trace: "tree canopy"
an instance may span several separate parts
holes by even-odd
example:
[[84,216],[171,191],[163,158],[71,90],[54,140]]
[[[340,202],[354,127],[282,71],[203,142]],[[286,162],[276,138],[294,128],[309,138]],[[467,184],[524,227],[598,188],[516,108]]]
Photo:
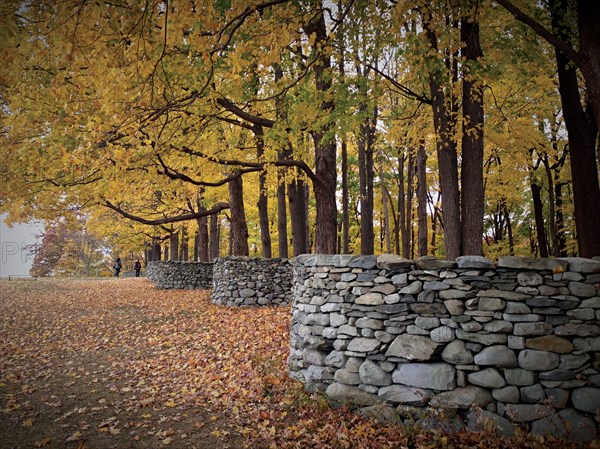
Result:
[[[465,254],[600,255],[600,243],[593,237],[600,223],[598,176],[596,78],[592,62],[598,60],[588,21],[600,9],[575,1],[453,1],[279,0],[151,1],[9,0],[1,5],[0,88],[2,129],[0,207],[14,221],[53,220],[77,209],[97,233],[121,235],[124,247],[150,250],[170,242],[170,257],[187,257],[187,241],[195,235],[193,258],[207,260],[219,254],[279,256],[309,252],[396,252],[404,256],[431,255],[452,258]],[[585,117],[586,138],[576,140],[578,116]]]

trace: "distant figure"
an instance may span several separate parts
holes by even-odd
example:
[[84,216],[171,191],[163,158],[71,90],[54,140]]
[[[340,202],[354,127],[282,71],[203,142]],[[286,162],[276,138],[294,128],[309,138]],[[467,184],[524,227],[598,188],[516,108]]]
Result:
[[122,269],[122,262],[119,256],[115,262],[114,266],[115,272],[114,276],[117,277],[119,277],[121,269]]
[[134,268],[136,277],[139,277],[141,269],[141,267],[142,267],[140,262],[139,259],[135,261]]

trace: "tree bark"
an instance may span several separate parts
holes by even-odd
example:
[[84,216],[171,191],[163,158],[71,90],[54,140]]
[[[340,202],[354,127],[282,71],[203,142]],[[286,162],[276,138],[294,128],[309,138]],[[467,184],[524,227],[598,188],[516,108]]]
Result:
[[242,177],[237,177],[228,183],[230,199],[231,225],[231,252],[233,256],[249,256],[248,237],[248,229],[245,215]]
[[358,143],[359,177],[360,206],[361,252],[362,255],[367,255],[374,254],[374,208],[373,179],[374,175],[373,166],[373,148],[372,150],[373,134],[371,117],[367,115],[367,105],[365,100],[359,108],[364,117],[360,127],[360,131]]
[[[264,169],[259,172],[259,197],[257,205],[259,214],[260,233],[261,239],[262,257],[268,259],[272,258],[272,250],[268,212],[268,201],[266,179],[266,172]],[[261,162],[264,154],[264,143],[262,127],[256,126],[255,125],[254,130],[257,147],[257,160]]]
[[209,261],[214,262],[219,256],[219,251],[220,247],[219,242],[220,241],[219,234],[219,227],[218,214],[210,215],[210,224],[209,257]]
[[536,233],[539,249],[540,257],[544,258],[548,258],[548,245],[546,237],[544,220],[543,215],[543,203],[541,197],[542,188],[532,180],[531,183],[532,198],[534,209],[534,216],[536,228]]
[[[332,254],[336,253],[337,233],[336,177],[337,172],[336,161],[336,145],[333,136],[334,125],[328,122],[310,131],[315,147],[315,172],[318,182],[313,182],[313,187],[316,205],[315,253]],[[322,51],[328,41],[326,25],[321,0],[316,0],[314,4],[315,13],[311,21],[304,26],[307,36],[314,36],[313,56],[317,60],[312,66],[315,79],[315,88],[320,99],[319,108],[325,116],[331,113],[334,107],[334,103],[329,94],[332,84],[330,76],[331,62],[330,57]]]
[[[600,239],[597,234],[600,227],[600,186],[598,180],[598,169],[595,147],[598,135],[598,118],[589,106],[586,111],[581,104],[576,70],[572,65],[570,60],[563,52],[556,50],[560,94],[563,108],[563,114],[568,133],[575,212],[575,219],[579,256],[584,257],[600,256]],[[578,3],[580,7],[579,11],[581,51],[590,58],[597,58],[587,63],[596,66],[598,77],[595,84],[588,79],[595,73],[592,69],[587,70],[586,85],[590,101],[594,94],[594,89],[600,90],[600,42],[591,42],[590,38],[594,36],[600,41],[597,23],[593,24],[588,20],[593,17],[600,19],[600,3],[583,0]],[[566,14],[566,6],[563,0],[555,0],[551,8],[554,29],[564,41],[569,39],[569,31],[563,26],[563,19]],[[596,91],[597,97],[596,114],[600,114],[600,92]],[[586,70],[581,66],[582,72],[586,76]],[[587,13],[590,17],[582,17]]]
[[426,165],[427,157],[425,145],[421,141],[417,153],[417,177],[418,181],[417,188],[417,197],[418,207],[417,211],[418,215],[418,255],[421,257],[428,255],[427,224],[427,192],[426,169]]
[[170,237],[170,261],[174,261],[178,260],[179,254],[179,237],[178,232],[173,232]]
[[476,17],[462,17],[461,22],[461,41],[465,44],[464,52],[466,69],[462,79],[462,86],[463,96],[462,100],[463,112],[462,152],[461,179],[461,224],[462,244],[461,255],[483,255],[483,243],[484,191],[483,177],[484,129],[483,88],[481,81],[473,71],[473,66],[483,55],[479,39],[479,24]]

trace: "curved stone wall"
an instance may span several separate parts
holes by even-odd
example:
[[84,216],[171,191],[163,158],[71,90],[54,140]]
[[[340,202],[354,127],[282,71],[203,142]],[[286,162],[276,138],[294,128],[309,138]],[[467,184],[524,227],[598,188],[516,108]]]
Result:
[[201,262],[165,261],[153,261],[147,263],[146,272],[146,277],[155,283],[156,287],[160,289],[208,289],[212,288],[213,272],[213,263]]
[[275,305],[290,305],[292,298],[292,284],[293,270],[288,259],[263,259],[243,257],[218,258],[214,264],[212,300],[215,304],[231,306],[243,306],[258,305],[262,306]]
[[413,262],[394,256],[317,256],[296,257],[293,312],[289,364],[291,376],[306,383],[307,388],[321,390],[333,399],[367,406],[383,402],[414,417],[409,411],[429,406],[456,408],[462,420],[475,428],[474,413],[492,420],[508,435],[518,423],[534,433],[549,433],[578,440],[590,440],[597,435],[600,410],[600,261],[580,258],[548,259],[500,258],[497,266],[483,257],[463,257],[454,262],[424,258]]

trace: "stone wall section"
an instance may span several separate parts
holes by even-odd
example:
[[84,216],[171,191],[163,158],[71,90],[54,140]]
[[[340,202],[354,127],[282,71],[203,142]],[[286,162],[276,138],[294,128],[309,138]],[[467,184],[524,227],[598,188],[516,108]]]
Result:
[[155,283],[156,287],[160,289],[208,289],[212,288],[213,276],[213,263],[201,262],[165,261],[153,261],[147,263],[146,272],[146,277]]
[[212,300],[215,304],[231,306],[269,306],[290,305],[292,301],[292,289],[293,269],[288,259],[265,259],[242,257],[218,258],[214,264]]
[[294,259],[293,313],[291,329],[291,350],[288,363],[291,376],[305,383],[308,389],[324,391],[332,399],[367,406],[386,403],[413,420],[426,407],[445,407],[459,411],[461,425],[478,426],[475,415],[490,419],[508,436],[517,424],[538,435],[548,433],[572,439],[589,441],[597,436],[600,418],[600,261],[580,258],[536,259],[501,257],[497,265],[482,257],[460,257],[456,262],[424,258],[413,261],[390,255],[379,256],[307,255]]

